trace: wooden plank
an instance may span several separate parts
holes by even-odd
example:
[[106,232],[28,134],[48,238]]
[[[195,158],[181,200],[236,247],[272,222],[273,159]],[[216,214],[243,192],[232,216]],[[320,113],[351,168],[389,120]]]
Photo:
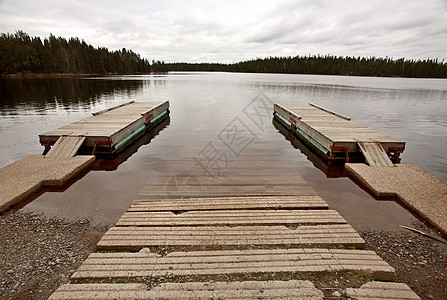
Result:
[[107,232],[97,244],[97,249],[103,251],[111,251],[116,250],[123,251],[134,251],[139,250],[144,247],[155,246],[178,246],[182,247],[189,246],[267,246],[290,245],[301,246],[336,245],[351,246],[364,249],[365,243],[356,231],[348,224],[342,224],[340,225],[327,225],[299,226],[293,229],[290,229],[284,226],[248,226],[226,227],[217,226],[199,227],[114,227],[108,230]]
[[136,101],[132,101],[122,104],[106,109],[96,112],[93,112],[92,115],[95,116],[99,115],[106,112],[110,111],[114,109],[118,109],[117,108],[125,106],[135,102]]
[[171,200],[165,199],[143,200],[135,200],[128,210],[129,212],[158,211],[179,211],[202,210],[221,210],[254,209],[328,209],[327,203],[316,194],[315,196],[279,196],[257,197],[231,197],[209,198],[196,198]]
[[52,300],[73,299],[264,299],[278,298],[323,299],[323,293],[319,290],[309,281],[290,280],[288,281],[258,281],[226,282],[199,282],[177,283],[162,283],[148,290],[145,284],[134,284],[130,283],[122,284],[64,284],[48,299]]
[[363,271],[369,273],[377,280],[391,281],[395,279],[395,270],[372,251],[357,250],[327,249],[308,248],[304,249],[244,250],[172,252],[163,257],[152,254],[140,253],[92,253],[76,272],[72,275],[72,279],[119,278],[152,277],[164,276],[168,275],[173,276],[207,276],[229,274],[272,273],[285,272],[312,272]]
[[394,167],[394,165],[391,161],[387,154],[384,150],[380,143],[376,142],[358,142],[359,147],[366,160],[367,163],[371,166],[375,167],[379,166],[384,167]]
[[308,104],[314,107],[336,116],[346,120],[349,121],[351,120],[351,117],[348,117],[339,113],[332,111],[328,109],[322,107],[313,103],[310,103]]
[[179,214],[171,212],[127,212],[117,222],[116,226],[177,226],[236,225],[254,225],[303,224],[324,224],[347,223],[335,210],[244,210],[223,210],[221,211],[190,211]]
[[46,155],[45,158],[51,158],[66,159],[75,156],[77,152],[82,145],[86,139],[85,136],[61,136]]

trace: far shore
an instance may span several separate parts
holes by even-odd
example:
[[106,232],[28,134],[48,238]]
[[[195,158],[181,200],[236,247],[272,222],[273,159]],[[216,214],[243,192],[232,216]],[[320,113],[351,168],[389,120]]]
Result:
[[0,74],[0,77],[5,78],[55,78],[78,77],[96,77],[109,76],[130,75],[148,75],[153,73],[139,73],[135,74],[117,73],[101,73],[103,74],[95,73],[37,73],[23,72],[25,73],[5,74]]

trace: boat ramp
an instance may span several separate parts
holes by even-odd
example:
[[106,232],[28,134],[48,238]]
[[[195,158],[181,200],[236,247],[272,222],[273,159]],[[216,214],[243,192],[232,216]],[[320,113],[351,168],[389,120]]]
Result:
[[71,277],[69,284],[62,285],[49,299],[264,299],[283,298],[330,299],[340,295],[353,298],[372,299],[382,298],[420,299],[407,285],[395,282],[395,270],[373,251],[365,250],[365,242],[351,225],[336,211],[329,208],[327,204],[300,175],[293,163],[280,164],[274,159],[259,160],[248,157],[239,157],[236,170],[221,170],[218,175],[212,176],[198,166],[193,158],[180,161],[166,161],[166,166],[158,175],[150,177],[137,197],[115,226],[109,229],[97,245],[97,252],[91,254]]

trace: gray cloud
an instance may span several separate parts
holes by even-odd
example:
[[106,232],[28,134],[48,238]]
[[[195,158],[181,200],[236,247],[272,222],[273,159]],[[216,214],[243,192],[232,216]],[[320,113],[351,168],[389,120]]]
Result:
[[218,2],[196,0],[186,1],[169,0],[135,1],[103,1],[60,1],[50,0],[30,1],[0,0],[0,32],[11,32],[20,29],[32,35],[48,36],[50,32],[57,36],[69,37],[76,36],[95,46],[105,46],[112,50],[124,48],[132,49],[148,59],[196,62],[204,61],[215,62],[232,62],[259,57],[316,54],[331,54],[336,55],[421,58],[433,58],[446,59],[447,37],[447,0],[374,0],[370,1],[340,0],[288,0],[278,1],[230,0]]

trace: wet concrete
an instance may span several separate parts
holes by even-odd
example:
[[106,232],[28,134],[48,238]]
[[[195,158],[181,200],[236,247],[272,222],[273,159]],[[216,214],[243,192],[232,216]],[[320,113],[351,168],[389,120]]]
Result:
[[346,170],[352,176],[378,197],[393,197],[398,199],[405,207],[419,215],[441,231],[445,235],[447,235],[447,184],[443,182],[414,165],[410,164],[398,164],[393,167],[371,167],[364,164],[346,164]]
[[17,205],[36,194],[40,193],[45,188],[49,188],[62,187],[87,169],[95,162],[95,156],[77,156],[67,159],[60,159],[46,158],[40,155],[33,155],[25,158],[12,164],[0,169],[0,202],[0,211],[3,211],[14,205]]

